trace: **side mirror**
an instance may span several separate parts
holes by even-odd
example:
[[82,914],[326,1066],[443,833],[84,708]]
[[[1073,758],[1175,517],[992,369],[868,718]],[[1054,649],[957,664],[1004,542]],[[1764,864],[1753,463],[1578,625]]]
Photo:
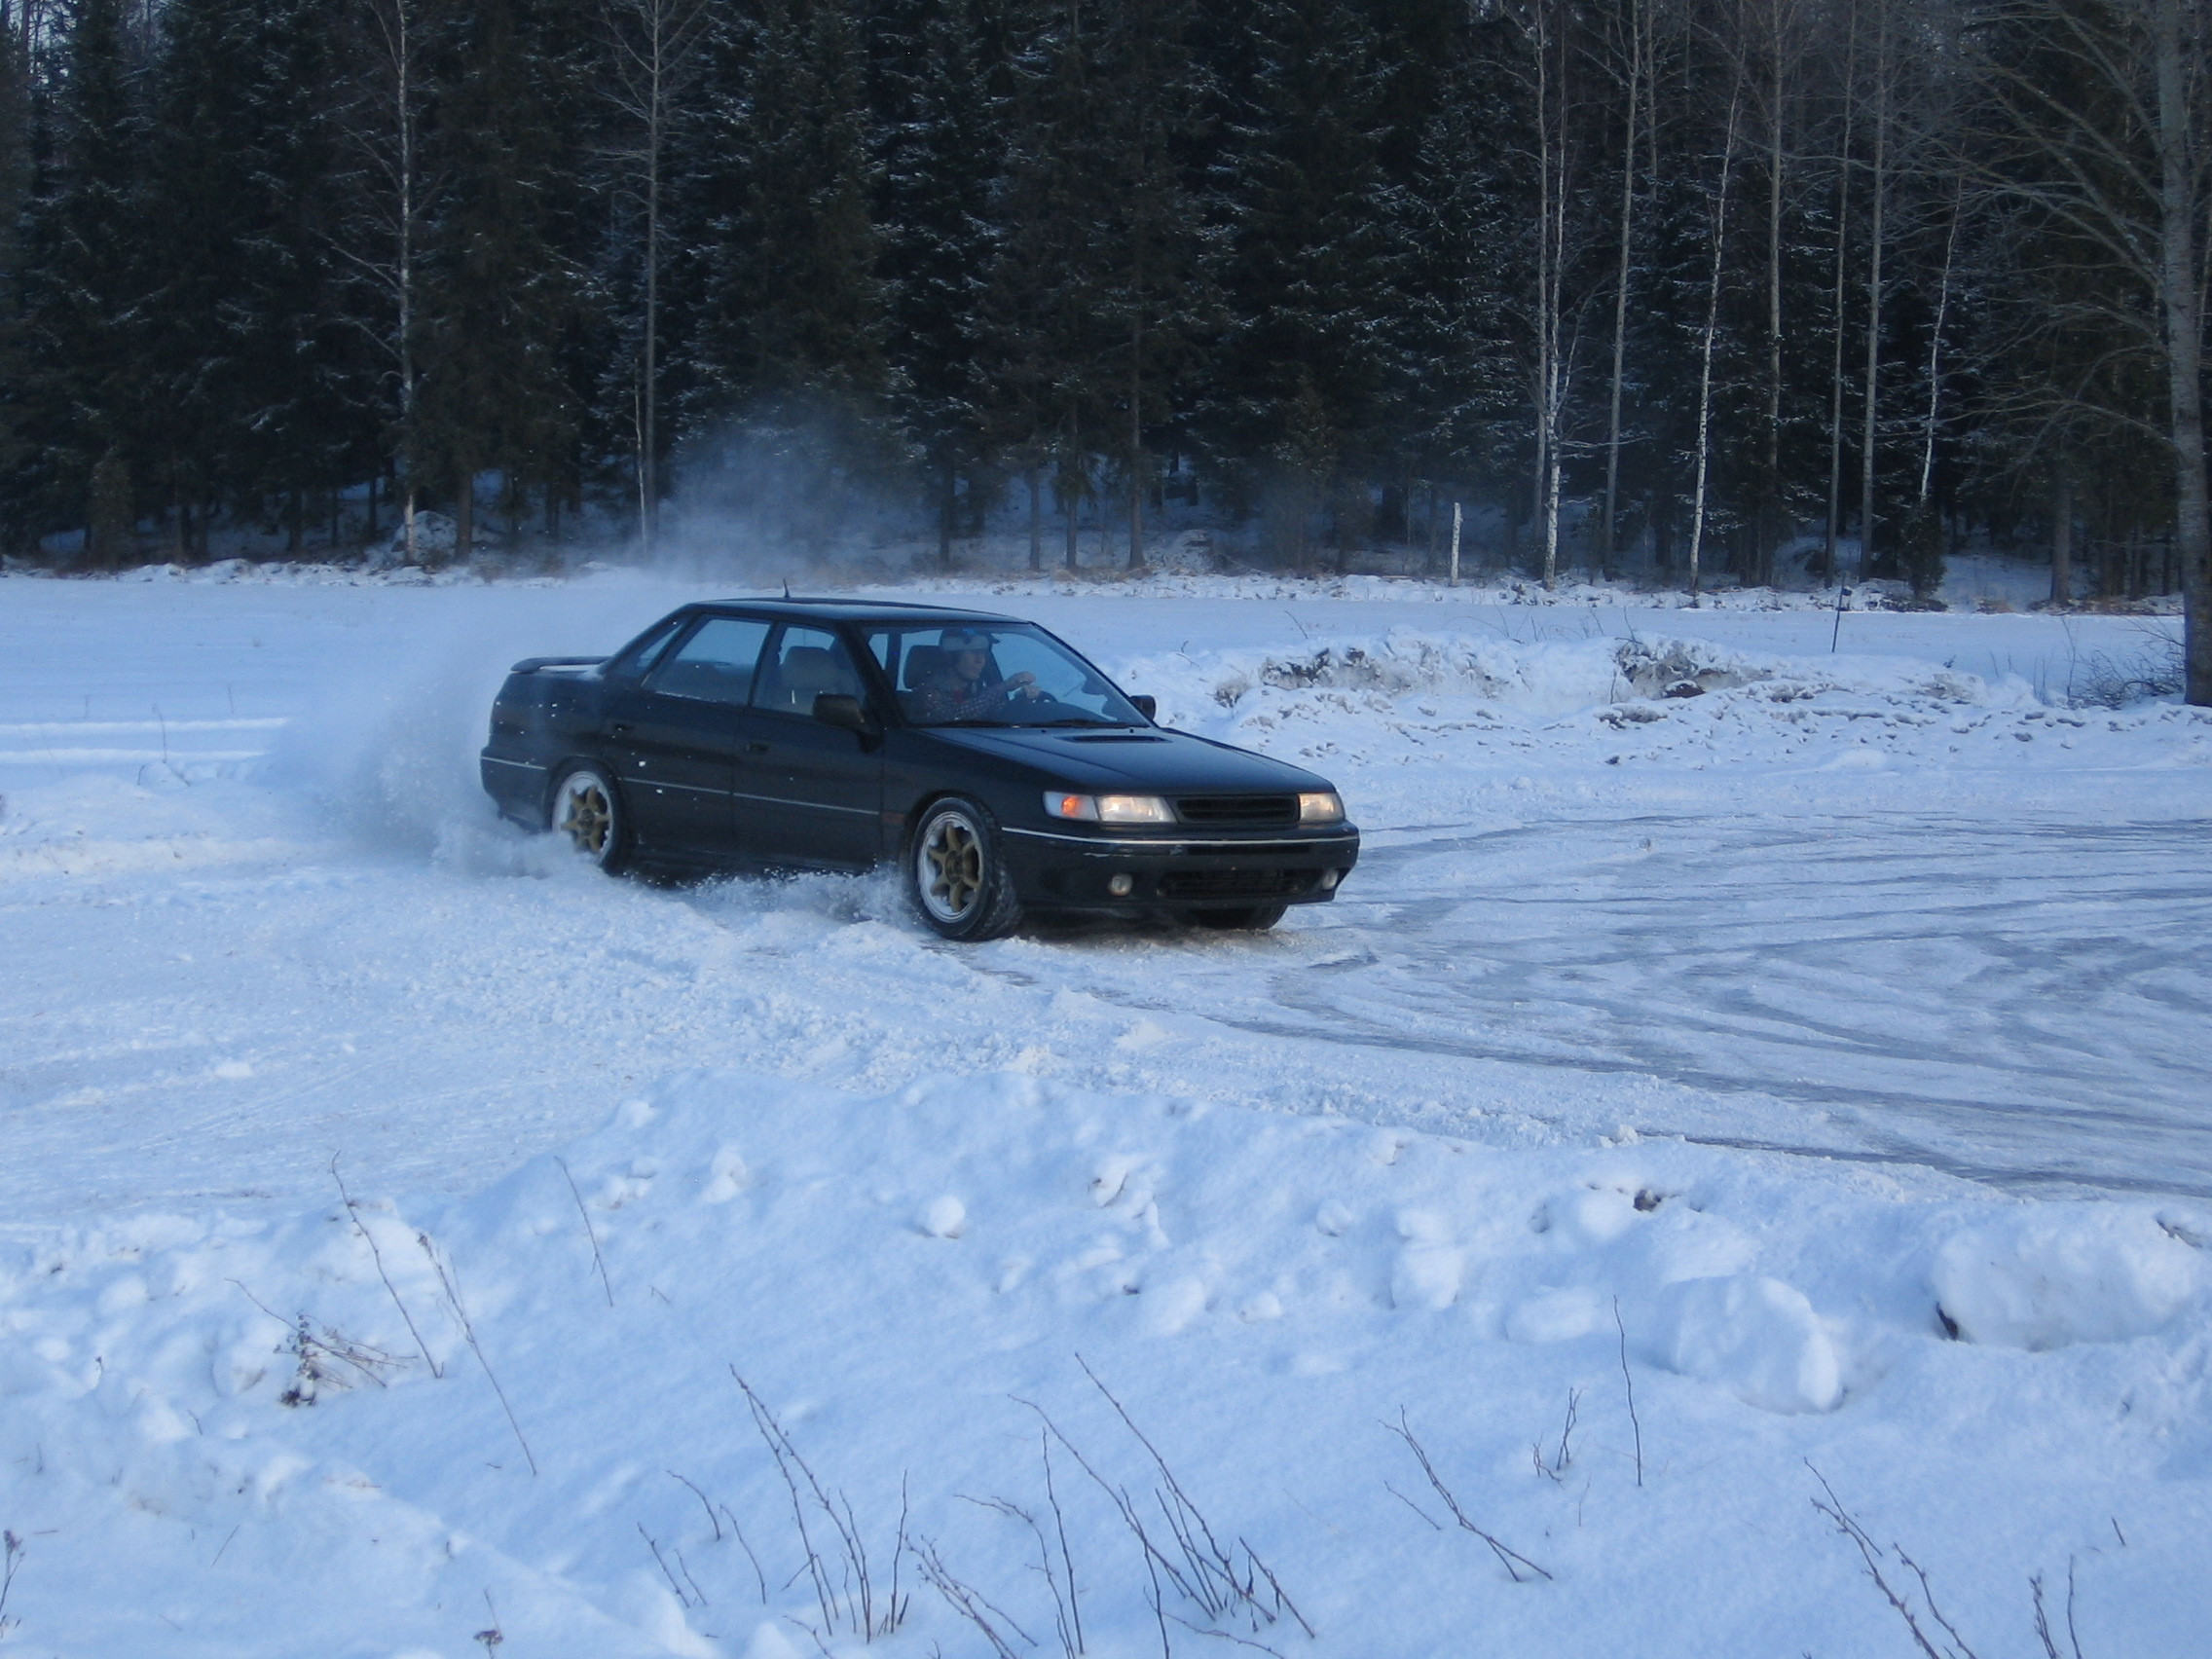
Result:
[[1149,721],[1157,719],[1157,699],[1151,695],[1134,695],[1127,698],[1131,705]]
[[858,698],[852,695],[836,693],[821,693],[815,698],[812,713],[817,720],[868,737],[876,734],[876,726]]

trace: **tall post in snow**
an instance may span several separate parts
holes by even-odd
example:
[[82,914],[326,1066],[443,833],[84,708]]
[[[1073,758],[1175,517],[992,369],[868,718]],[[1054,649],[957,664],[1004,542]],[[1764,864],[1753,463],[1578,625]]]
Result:
[[1456,501],[1454,507],[1450,561],[1450,585],[1456,587],[1459,583],[1462,514],[1461,504]]

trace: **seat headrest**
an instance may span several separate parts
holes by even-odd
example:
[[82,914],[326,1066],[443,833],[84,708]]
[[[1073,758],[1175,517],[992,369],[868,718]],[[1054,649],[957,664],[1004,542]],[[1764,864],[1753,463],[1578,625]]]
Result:
[[793,646],[784,654],[780,670],[782,683],[788,691],[797,694],[816,694],[849,689],[848,681],[829,648]]
[[947,653],[939,645],[917,645],[908,648],[905,656],[903,685],[909,689],[921,689],[947,673]]

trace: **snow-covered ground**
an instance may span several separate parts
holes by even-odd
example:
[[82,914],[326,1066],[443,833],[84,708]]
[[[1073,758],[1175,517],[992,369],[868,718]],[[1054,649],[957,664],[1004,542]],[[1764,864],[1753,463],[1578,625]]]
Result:
[[[1816,1497],[1910,1554],[1977,1652],[2033,1652],[2036,1574],[2060,1646],[2070,1566],[2084,1654],[2195,1652],[2212,1606],[2201,1543],[2212,1503],[2212,1113],[2203,1037],[2212,991],[2212,719],[2169,704],[2069,708],[2066,686],[2152,645],[2143,618],[1825,611],[1754,595],[1697,608],[1382,583],[992,581],[972,602],[1047,621],[1188,727],[1311,763],[1341,784],[1369,849],[1343,898],[1256,940],[1100,928],[948,948],[908,921],[889,880],[805,877],[670,888],[605,881],[490,818],[471,766],[491,687],[515,656],[607,648],[693,591],[614,572],[575,584],[346,583],[0,580],[0,1525],[19,1539],[0,1647],[54,1654],[617,1654],[857,1651],[843,1541],[792,1449],[867,1550],[869,1605],[891,1654],[1076,1651],[1229,1651],[1232,1636],[1287,1654],[1909,1653],[1913,1640]],[[737,1376],[789,1434],[793,1497]],[[1885,1575],[1937,1636],[1913,1570],[1883,1552]],[[1467,1520],[1460,1525],[1399,1431],[1410,1428]]]

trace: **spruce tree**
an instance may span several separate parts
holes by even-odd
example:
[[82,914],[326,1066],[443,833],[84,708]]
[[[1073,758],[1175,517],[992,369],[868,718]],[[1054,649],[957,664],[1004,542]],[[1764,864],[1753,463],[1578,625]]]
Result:
[[852,17],[834,0],[770,0],[759,18],[724,17],[707,44],[702,95],[687,127],[681,208],[687,245],[679,257],[682,344],[672,347],[686,426],[694,437],[755,450],[762,464],[724,475],[740,496],[723,504],[762,514],[762,524],[819,545],[843,521],[853,482],[885,483],[896,466],[896,441],[885,417],[884,285],[880,277],[863,54]]
[[1095,454],[1112,442],[1112,349],[1118,335],[1104,323],[1109,257],[1101,208],[1110,192],[1100,89],[1092,72],[1096,30],[1080,5],[1038,4],[1025,15],[1022,49],[1014,60],[1008,163],[998,199],[1000,238],[988,289],[986,338],[1002,439],[1033,480],[1049,464],[1051,494],[1062,516],[1064,565],[1076,567],[1081,512],[1095,492]]
[[1278,555],[1306,564],[1320,534],[1334,532],[1341,545],[1362,532],[1365,481],[1381,461],[1371,444],[1384,387],[1393,284],[1392,252],[1385,232],[1386,184],[1380,150],[1384,86],[1373,29],[1361,12],[1331,0],[1265,0],[1254,12],[1258,45],[1251,81],[1229,92],[1230,122],[1236,139],[1225,177],[1226,231],[1215,271],[1232,318],[1214,375],[1206,424],[1218,455],[1232,463],[1258,468],[1271,504],[1269,539]]
[[897,0],[879,20],[874,39],[876,215],[882,227],[878,270],[883,280],[890,362],[896,374],[895,404],[934,495],[940,563],[949,563],[961,473],[969,476],[971,499],[981,492],[981,471],[991,460],[980,347],[983,333],[982,304],[993,243],[992,190],[1005,162],[1002,108],[992,90],[997,43],[985,0]]
[[443,182],[431,216],[424,311],[422,415],[424,447],[455,499],[459,555],[466,558],[475,535],[476,482],[489,469],[501,473],[509,519],[518,518],[527,488],[558,489],[572,459],[582,415],[577,388],[565,371],[563,349],[577,299],[579,273],[562,235],[562,204],[578,181],[560,165],[566,148],[557,125],[576,100],[557,39],[546,26],[559,13],[533,0],[449,0],[437,42],[439,83],[427,144]]
[[142,224],[144,140],[121,0],[83,0],[71,21],[50,131],[37,154],[19,246],[18,307],[8,345],[7,413],[23,462],[11,487],[10,514],[25,534],[87,525],[87,563],[109,568],[129,557],[147,442],[142,364],[146,326]]
[[310,506],[328,501],[351,472],[371,465],[358,348],[341,311],[333,248],[335,151],[323,94],[332,68],[321,10],[307,0],[176,0],[165,14],[153,120],[164,140],[149,153],[147,220],[164,251],[147,297],[149,401],[157,413],[153,456],[180,552],[203,551],[207,511],[222,500],[250,509],[276,506],[297,551]]
[[1106,334],[1106,386],[1116,430],[1108,442],[1120,467],[1126,501],[1129,567],[1143,564],[1143,516],[1155,470],[1145,436],[1176,415],[1204,335],[1214,320],[1198,209],[1186,173],[1201,134],[1205,80],[1192,49],[1192,9],[1187,0],[1106,0],[1091,84],[1099,108],[1097,130],[1104,174],[1098,240],[1103,257],[1099,321]]

